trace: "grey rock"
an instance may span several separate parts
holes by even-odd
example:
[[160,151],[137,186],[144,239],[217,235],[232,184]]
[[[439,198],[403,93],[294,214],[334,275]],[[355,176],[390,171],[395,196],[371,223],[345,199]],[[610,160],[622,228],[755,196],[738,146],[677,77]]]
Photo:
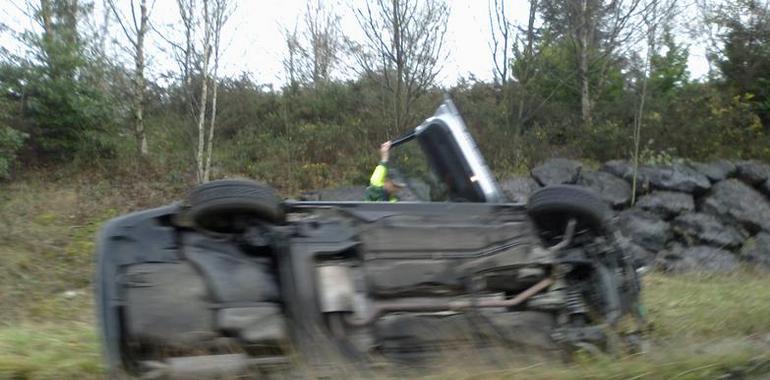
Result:
[[681,163],[675,163],[669,166],[659,167],[644,167],[641,170],[646,180],[649,180],[651,187],[655,189],[676,191],[697,194],[705,193],[711,186],[711,182],[706,176],[698,172],[694,169]]
[[[600,169],[601,172],[605,172],[611,174],[624,180],[629,184],[633,184],[634,168],[632,163],[626,160],[611,160],[603,164]],[[637,171],[637,175],[636,194],[648,193],[650,189],[650,183],[647,172],[649,168],[641,167]]]
[[647,250],[656,253],[664,249],[665,245],[672,237],[672,232],[669,224],[653,214],[639,210],[630,209],[619,213],[617,217],[617,225],[622,234],[634,243]]
[[620,178],[624,178],[631,176],[633,173],[633,164],[626,160],[612,160],[606,162],[601,166],[600,171],[606,172]]
[[702,211],[718,216],[728,223],[738,223],[752,233],[756,233],[761,230],[770,231],[770,203],[756,190],[736,179],[728,179],[714,185],[710,194],[703,199],[701,206]]
[[527,201],[531,193],[540,188],[537,182],[533,179],[529,177],[513,177],[505,180],[500,183],[500,187],[504,194],[505,194],[509,201],[516,203],[523,203]]
[[688,245],[705,244],[722,248],[732,249],[740,247],[747,236],[742,230],[731,225],[725,225],[713,215],[701,213],[691,213],[678,216],[672,223],[673,232],[683,238]]
[[656,191],[652,193],[641,197],[635,205],[644,210],[649,211],[665,219],[670,219],[682,213],[692,211],[695,207],[692,195],[686,193],[666,191]]
[[719,160],[706,163],[693,162],[689,165],[700,173],[706,176],[712,183],[724,180],[735,175],[736,171],[736,167],[733,162],[726,160]]
[[770,177],[770,166],[757,161],[744,161],[736,163],[737,173],[737,177],[741,180],[752,186],[757,186],[768,180]]
[[643,267],[653,265],[655,261],[656,254],[632,242],[628,242],[625,246],[625,249],[627,249],[632,261],[635,268]]
[[577,181],[582,165],[580,162],[572,160],[560,158],[554,158],[546,161],[532,170],[531,175],[540,185],[545,186],[561,184],[573,184]]
[[728,272],[733,271],[738,268],[738,261],[736,257],[728,251],[713,247],[702,245],[684,248],[680,246],[676,246],[669,250],[660,253],[656,261],[657,265],[663,270],[669,272]]
[[770,198],[770,179],[769,179],[763,183],[758,187],[759,191],[765,195],[766,197]]
[[631,197],[631,187],[627,182],[620,178],[609,173],[600,171],[585,170],[582,171],[578,180],[578,184],[589,188],[596,192],[599,196],[613,208],[618,208],[628,204]]
[[748,262],[759,266],[763,269],[770,269],[770,233],[761,232],[745,242],[740,254],[741,259]]

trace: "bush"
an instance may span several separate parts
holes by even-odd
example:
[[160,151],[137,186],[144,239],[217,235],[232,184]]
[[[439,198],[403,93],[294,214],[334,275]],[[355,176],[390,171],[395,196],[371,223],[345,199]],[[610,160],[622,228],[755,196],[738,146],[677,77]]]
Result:
[[7,126],[0,125],[0,178],[8,178],[10,174],[10,169],[16,158],[17,153],[23,144],[28,135]]

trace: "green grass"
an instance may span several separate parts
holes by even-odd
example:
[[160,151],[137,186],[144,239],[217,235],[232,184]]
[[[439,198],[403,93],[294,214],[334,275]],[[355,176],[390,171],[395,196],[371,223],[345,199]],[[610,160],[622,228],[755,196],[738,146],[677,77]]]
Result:
[[[104,377],[94,319],[91,288],[93,235],[104,220],[132,209],[155,206],[179,196],[178,190],[164,192],[162,185],[141,183],[135,186],[93,179],[85,180],[22,180],[0,188],[0,345],[0,379],[88,379]],[[659,379],[664,378],[691,379],[716,378],[727,373],[743,374],[747,378],[764,378],[770,375],[770,275],[745,271],[726,275],[691,275],[667,276],[652,274],[645,278],[644,299],[651,325],[652,348],[649,352],[621,358],[602,357],[580,358],[570,365],[551,362],[506,363],[494,368],[474,366],[463,361],[456,361],[437,374],[423,377],[431,379],[455,378],[460,379]]]
[[459,366],[437,374],[423,377],[427,379],[441,379],[445,378],[474,380],[489,379],[586,379],[715,379],[729,374],[744,376],[738,378],[764,378],[770,370],[770,358],[766,349],[746,342],[737,341],[718,344],[720,352],[716,353],[708,352],[705,346],[656,347],[654,352],[624,358],[596,357],[580,359],[575,363],[569,365],[545,361],[506,366],[500,369],[486,369],[473,366]]
[[649,276],[645,282],[644,301],[648,309],[655,337],[660,340],[699,340],[718,339],[725,336],[753,336],[770,333],[770,273],[753,273],[747,270],[730,274],[716,275],[701,275],[665,276],[657,275]]
[[21,322],[13,326],[0,328],[0,379],[96,379],[104,376],[99,349],[98,338],[93,323],[68,321],[52,321],[47,323],[37,323],[33,324]]

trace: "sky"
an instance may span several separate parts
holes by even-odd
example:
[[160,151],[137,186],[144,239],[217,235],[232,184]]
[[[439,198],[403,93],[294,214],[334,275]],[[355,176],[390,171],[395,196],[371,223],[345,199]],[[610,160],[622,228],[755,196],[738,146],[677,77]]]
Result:
[[[226,73],[237,74],[243,71],[251,72],[259,81],[275,83],[285,82],[281,60],[286,56],[285,38],[282,31],[286,28],[292,29],[296,25],[302,29],[302,18],[307,0],[242,0],[237,2],[237,8],[229,22],[226,41],[228,42],[223,60],[226,64],[222,67]],[[447,29],[446,44],[448,58],[438,79],[443,84],[450,85],[456,82],[458,77],[471,73],[481,80],[492,80],[492,64],[489,43],[489,31],[488,10],[486,0],[448,0],[451,10]],[[363,0],[328,0],[335,12],[340,16],[341,28],[347,37],[358,40],[362,37],[353,9],[363,5]],[[162,20],[172,20],[176,18],[176,9],[173,1],[157,0],[155,16]],[[527,11],[526,1],[516,0],[511,15],[525,15]]]
[[[301,32],[303,14],[307,0],[234,0],[236,8],[223,33],[224,49],[221,66],[222,74],[232,76],[247,72],[258,82],[278,86],[285,81],[281,60],[287,55],[283,30],[298,25]],[[448,57],[438,78],[439,83],[446,86],[454,85],[460,77],[472,75],[481,80],[489,81],[493,77],[487,0],[446,0],[451,9],[445,47]],[[177,68],[169,54],[169,45],[164,39],[179,39],[178,30],[179,21],[175,0],[156,0],[150,17],[156,31],[150,34],[147,41],[149,77],[158,79],[163,73]],[[363,0],[325,0],[340,17],[341,27],[346,36],[355,40],[362,36],[353,9],[363,5]],[[15,30],[34,27],[24,15],[25,0],[0,0],[5,6],[0,7],[0,21]],[[703,46],[691,40],[689,69],[694,79],[703,76],[708,70]],[[506,0],[510,16],[514,21],[523,25],[526,21],[528,6],[526,0]],[[114,55],[127,62],[130,58],[121,53],[120,45],[126,44],[118,25],[113,20],[110,35],[119,37],[110,43]],[[20,47],[4,32],[0,37],[0,43],[12,50]],[[129,14],[129,0],[116,0],[124,14],[124,20]],[[94,0],[94,15],[100,15],[103,8],[103,0]],[[97,17],[92,22],[101,23],[101,17]]]

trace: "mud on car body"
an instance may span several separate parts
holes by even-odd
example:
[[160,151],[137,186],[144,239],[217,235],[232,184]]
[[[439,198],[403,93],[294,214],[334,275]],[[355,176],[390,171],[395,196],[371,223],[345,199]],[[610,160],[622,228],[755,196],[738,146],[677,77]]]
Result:
[[115,373],[127,373],[150,378],[253,374],[289,369],[298,362],[322,368],[332,360],[347,360],[362,368],[379,361],[420,362],[440,351],[466,346],[554,352],[617,350],[632,345],[639,328],[620,331],[621,321],[627,318],[642,326],[637,275],[611,223],[609,208],[587,189],[565,186],[546,187],[533,195],[526,205],[506,202],[451,101],[447,100],[436,113],[401,141],[417,140],[437,178],[442,178],[452,202],[404,202],[394,203],[281,201],[269,187],[245,180],[220,180],[197,186],[184,202],[122,216],[104,225],[97,246],[97,307],[107,366]]

